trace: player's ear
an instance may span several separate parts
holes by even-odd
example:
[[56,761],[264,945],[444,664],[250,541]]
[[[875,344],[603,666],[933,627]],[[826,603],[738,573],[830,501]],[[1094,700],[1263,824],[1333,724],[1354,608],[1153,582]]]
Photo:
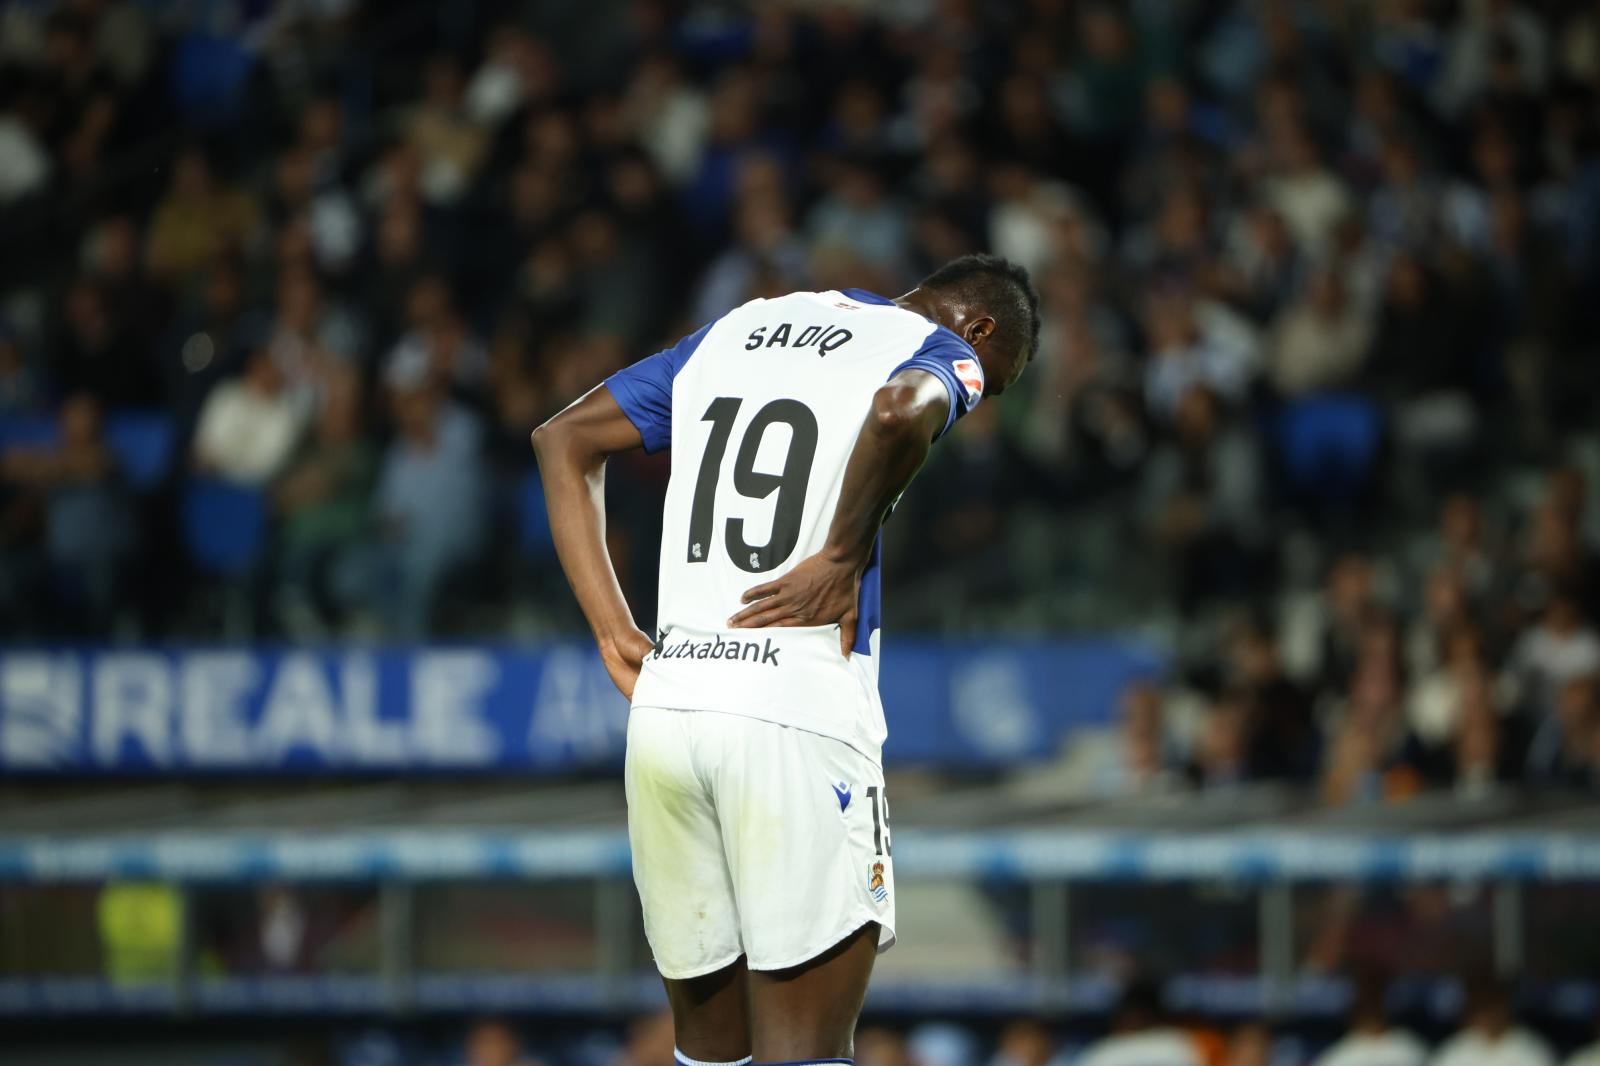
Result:
[[993,333],[996,325],[995,320],[989,316],[978,316],[968,321],[963,328],[963,338],[976,349],[981,343]]

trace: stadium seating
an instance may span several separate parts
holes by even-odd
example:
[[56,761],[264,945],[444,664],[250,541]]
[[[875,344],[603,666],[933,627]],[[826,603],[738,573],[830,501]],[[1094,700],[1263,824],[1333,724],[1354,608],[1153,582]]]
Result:
[[1382,439],[1383,427],[1381,411],[1371,399],[1357,394],[1337,393],[1290,401],[1279,409],[1273,431],[1285,486],[1293,496],[1314,496],[1346,503],[1361,494],[1370,484]]
[[[104,431],[107,443],[117,457],[119,466],[129,487],[139,492],[147,492],[159,486],[171,470],[177,443],[177,427],[172,417],[160,411],[124,410],[111,413],[105,419]],[[12,448],[49,448],[59,442],[59,427],[55,418],[40,416],[0,418],[0,454]]]
[[112,414],[106,419],[105,432],[108,444],[116,455],[127,484],[136,491],[145,492],[155,488],[167,477],[171,469],[177,440],[177,429],[173,419],[159,412],[139,411],[125,411]]
[[0,417],[0,454],[14,448],[38,448],[52,446],[58,439],[59,433],[56,421],[53,417],[40,416]]
[[240,578],[248,576],[264,557],[267,533],[267,510],[264,492],[213,479],[199,478],[188,483],[182,502],[182,526],[185,542],[192,560],[203,571],[217,577]]

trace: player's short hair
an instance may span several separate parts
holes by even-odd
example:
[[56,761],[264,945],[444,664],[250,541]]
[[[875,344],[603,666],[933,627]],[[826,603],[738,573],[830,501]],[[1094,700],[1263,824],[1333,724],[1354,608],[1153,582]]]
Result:
[[1041,322],[1038,296],[1024,267],[1003,257],[990,254],[969,254],[949,261],[922,280],[918,287],[923,289],[953,291],[996,321],[997,341],[1015,346],[1025,360],[1031,360],[1037,349]]

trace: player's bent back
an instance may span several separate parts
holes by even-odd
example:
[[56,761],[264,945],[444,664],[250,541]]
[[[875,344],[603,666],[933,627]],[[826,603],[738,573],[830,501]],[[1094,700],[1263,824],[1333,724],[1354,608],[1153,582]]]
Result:
[[877,679],[880,580],[877,548],[862,577],[854,655],[840,655],[837,627],[735,630],[728,623],[749,586],[774,578],[824,546],[855,440],[877,390],[899,370],[913,366],[939,376],[951,393],[949,424],[977,403],[983,392],[983,371],[971,347],[954,333],[877,295],[851,290],[801,293],[745,304],[675,346],[615,375],[606,384],[643,438],[647,451],[671,445],[672,469],[663,522],[657,643],[643,665],[633,704],[743,714],[839,739],[878,763],[885,733]]

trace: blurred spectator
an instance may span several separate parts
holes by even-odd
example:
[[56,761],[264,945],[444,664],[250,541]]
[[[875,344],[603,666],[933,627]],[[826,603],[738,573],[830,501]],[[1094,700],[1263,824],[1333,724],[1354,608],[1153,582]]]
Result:
[[6,551],[6,565],[0,568],[0,609],[9,616],[25,609],[56,617],[55,624],[71,632],[94,636],[108,632],[119,603],[118,593],[123,568],[134,545],[132,518],[118,483],[116,460],[104,439],[100,407],[93,397],[77,393],[64,402],[58,415],[59,443],[53,446],[15,448],[0,455],[0,481],[23,495],[10,501],[15,522],[30,524],[27,514],[35,507],[43,513],[39,553],[46,565],[41,574],[32,551]]
[[1161,690],[1151,682],[1139,681],[1126,686],[1119,699],[1116,731],[1081,731],[1074,740],[1063,767],[1070,791],[1079,794],[1107,798],[1157,794],[1175,788],[1181,782],[1176,772],[1178,761],[1166,725]]
[[1242,212],[1229,229],[1221,264],[1220,285],[1221,291],[1257,322],[1269,322],[1281,315],[1301,288],[1305,256],[1296,246],[1282,216],[1268,204],[1259,204]]
[[248,975],[277,974],[305,974],[318,971],[327,964],[323,953],[338,935],[339,913],[295,886],[268,883],[253,890],[252,898],[241,906],[238,902],[210,916],[217,925],[208,931],[228,973]]
[[905,211],[888,197],[882,176],[866,160],[850,159],[836,167],[831,183],[831,193],[815,206],[808,217],[807,227],[812,240],[825,245],[834,244],[847,247],[863,260],[886,270],[903,271],[906,255]]
[[1250,731],[1252,714],[1248,698],[1240,692],[1226,692],[1214,700],[1203,718],[1195,746],[1192,774],[1197,786],[1205,790],[1216,790],[1239,786],[1252,780],[1249,760],[1251,741]]
[[697,320],[709,321],[756,295],[758,286],[784,288],[802,284],[808,273],[806,248],[792,230],[788,209],[781,196],[770,191],[744,196],[735,210],[734,228],[736,241],[709,264],[695,301]]
[[1277,213],[1283,218],[1296,244],[1301,248],[1315,253],[1324,250],[1335,226],[1350,209],[1350,194],[1346,187],[1324,163],[1321,152],[1310,132],[1301,124],[1295,124],[1276,136],[1277,143],[1273,147],[1273,173],[1265,183],[1265,191]]
[[0,415],[29,413],[39,406],[43,398],[43,392],[35,370],[24,353],[19,337],[4,319],[0,319]]
[[1466,598],[1482,603],[1496,588],[1502,578],[1498,546],[1490,542],[1480,503],[1466,493],[1454,493],[1441,504],[1436,535],[1432,547],[1432,557],[1440,566],[1451,568],[1459,578]]
[[1600,674],[1600,636],[1584,616],[1576,598],[1568,592],[1557,591],[1538,623],[1527,630],[1512,650],[1510,667],[1521,680],[1533,706],[1543,715],[1554,708],[1557,695],[1568,681]]
[[183,896],[174,885],[159,882],[115,881],[98,888],[95,904],[95,925],[102,948],[104,975],[113,985],[135,986],[169,982],[175,979],[179,970],[183,932]]
[[1323,779],[1323,799],[1331,805],[1400,799],[1414,793],[1422,784],[1415,769],[1403,761],[1406,734],[1397,679],[1392,665],[1370,658],[1358,665],[1328,740]]
[[94,23],[86,13],[55,9],[46,20],[42,67],[39,71],[39,98],[45,110],[44,129],[54,154],[70,180],[83,183],[93,180],[97,167],[104,162],[107,145],[115,140],[122,118],[118,87],[96,52],[93,37]]
[[1150,351],[1145,378],[1145,399],[1150,411],[1162,421],[1175,418],[1186,394],[1200,385],[1224,403],[1242,402],[1254,373],[1253,339],[1240,319],[1216,305],[1200,305],[1191,293],[1170,286],[1147,298],[1144,329]]
[[1037,280],[1043,312],[1039,350],[1030,373],[1037,376],[1037,386],[1021,398],[1028,409],[1022,437],[1034,454],[1068,469],[1085,470],[1100,466],[1123,470],[1133,470],[1145,455],[1145,429],[1130,394],[1137,380],[1132,360],[1126,349],[1126,331],[1088,263],[1071,259],[1055,263]]
[[[414,110],[407,124],[407,136],[422,160],[421,188],[428,200],[437,203],[454,203],[463,197],[475,175],[488,146],[486,138],[477,124],[469,115],[465,98],[466,86],[460,64],[453,55],[440,54],[430,58],[423,71],[423,98]],[[489,105],[483,109],[493,115],[499,106]]]
[[399,385],[393,398],[397,434],[382,460],[374,504],[383,544],[378,594],[396,634],[415,638],[426,632],[441,587],[473,558],[485,533],[485,493],[479,424],[474,416],[445,397],[442,389],[423,378]]
[[1339,689],[1347,682],[1353,670],[1358,646],[1369,625],[1384,614],[1377,597],[1376,582],[1372,560],[1360,552],[1346,552],[1337,558],[1329,569],[1324,584],[1321,606],[1321,625],[1319,685],[1325,689]]
[[1364,310],[1351,301],[1337,272],[1326,267],[1314,273],[1302,298],[1287,309],[1275,320],[1268,358],[1269,376],[1280,394],[1290,397],[1346,386],[1355,380],[1367,355],[1372,328]]
[[1125,988],[1113,1015],[1111,1034],[1087,1047],[1075,1061],[1077,1066],[1156,1066],[1200,1066],[1200,1059],[1192,1039],[1184,1033],[1165,1024],[1158,989],[1152,982],[1136,980]]
[[1400,442],[1414,452],[1432,452],[1461,447],[1477,429],[1477,416],[1469,398],[1472,385],[1471,340],[1465,333],[1466,319],[1451,312],[1440,281],[1413,253],[1402,253],[1392,261],[1385,285],[1383,301],[1366,373],[1376,394],[1392,403]]
[[1467,589],[1459,571],[1447,565],[1438,565],[1427,574],[1422,588],[1422,610],[1407,629],[1405,636],[1405,661],[1408,672],[1417,677],[1423,676],[1449,658],[1451,653],[1450,639],[1474,625],[1467,598]]
[[539,1061],[524,1054],[521,1038],[508,1022],[498,1019],[484,1019],[473,1024],[464,1039],[464,1054],[460,1066],[540,1066]]
[[1034,171],[1016,164],[1001,164],[991,180],[994,201],[988,220],[988,242],[996,252],[1024,266],[1034,275],[1044,272],[1057,252],[1077,252],[1081,249],[1058,248],[1060,230],[1076,225],[1093,231],[1099,227],[1084,218],[1089,212],[1079,195],[1061,181],[1041,179]]
[[698,167],[710,124],[710,111],[704,94],[684,77],[677,58],[668,53],[656,52],[645,57],[636,69],[624,99],[625,114],[658,167],[677,184],[690,178]]
[[620,1053],[610,1066],[657,1066],[675,1061],[675,1040],[671,1012],[661,1011],[636,1018],[628,1028],[626,1041]]
[[[337,172],[319,172],[317,158],[311,147],[303,143],[284,152],[276,163],[270,207],[273,221],[280,234],[278,253],[280,264],[307,267],[312,265],[333,276],[343,275],[352,264],[363,238],[363,220],[352,197],[337,181]],[[290,263],[303,252],[302,261]]]
[[1600,784],[1596,777],[1595,753],[1600,739],[1600,676],[1588,674],[1565,679],[1557,688],[1553,713],[1544,720],[1535,733],[1529,746],[1527,771],[1530,782],[1555,787],[1592,788]]
[[[1005,553],[1006,518],[1011,507],[1041,475],[1001,431],[999,405],[979,405],[932,459],[930,471],[946,487],[937,514],[915,524],[925,531],[912,564],[920,576],[933,572],[940,597],[953,595],[970,605],[996,602],[1012,592],[1010,579],[1000,582],[981,576],[989,564],[983,560],[996,559]],[[910,504],[913,509],[934,506],[926,496]],[[957,559],[967,560],[968,567],[952,569],[949,564]]]
[[1554,598],[1563,594],[1574,598],[1580,606],[1600,602],[1600,565],[1591,549],[1583,543],[1580,527],[1581,494],[1577,506],[1552,498],[1533,509],[1525,534],[1519,569],[1513,578],[1514,609],[1537,612]]
[[1446,64],[1435,90],[1440,102],[1449,112],[1461,112],[1487,95],[1511,91],[1531,93],[1543,88],[1550,66],[1550,41],[1543,22],[1520,4],[1503,0],[1485,0],[1464,6],[1455,21]]
[[341,586],[351,558],[360,548],[369,531],[368,504],[378,456],[371,442],[363,435],[358,378],[350,372],[335,376],[311,436],[273,486],[273,502],[281,520],[278,534],[280,610],[320,628],[331,624],[349,606],[352,590]]
[[1425,748],[1434,748],[1447,743],[1459,727],[1462,715],[1467,705],[1480,703],[1493,712],[1503,710],[1508,703],[1501,689],[1515,687],[1496,685],[1484,648],[1482,632],[1470,622],[1460,622],[1443,637],[1444,658],[1438,667],[1421,676],[1406,695],[1407,725],[1416,741]]
[[139,347],[137,335],[120,332],[104,287],[89,278],[79,278],[70,284],[63,300],[61,317],[54,323],[49,358],[51,384],[63,393],[87,392],[108,407],[151,405],[156,398],[159,378],[154,372],[155,361],[148,349]]
[[275,314],[270,326],[270,347],[274,359],[285,376],[299,404],[307,407],[319,400],[325,377],[339,367],[356,364],[363,354],[363,329],[357,318],[329,300],[322,284],[309,267],[289,266],[279,273]]
[[1424,164],[1412,137],[1392,136],[1383,145],[1379,156],[1380,180],[1371,195],[1368,207],[1368,225],[1373,238],[1382,246],[1401,251],[1424,248],[1438,231],[1441,193],[1425,172]]
[[1463,707],[1456,733],[1455,772],[1454,784],[1457,797],[1466,800],[1478,800],[1494,796],[1514,774],[1504,741],[1505,729],[1502,719],[1482,695],[1487,686],[1480,684],[1463,696]]
[[459,397],[472,400],[479,398],[487,374],[487,354],[457,307],[447,282],[439,275],[427,275],[417,281],[408,293],[406,313],[411,328],[387,355],[384,372],[386,383],[392,388],[403,389],[409,382],[426,381],[447,389]]
[[854,1060],[857,1066],[913,1066],[914,1061],[909,1052],[906,1037],[898,1031],[880,1026],[871,1026],[859,1029],[855,1036],[854,1049]]
[[1265,627],[1253,621],[1241,627],[1229,645],[1228,684],[1239,693],[1248,710],[1246,761],[1250,775],[1256,779],[1307,782],[1314,778],[1318,761],[1318,737],[1309,696],[1284,673],[1274,637]]
[[1249,587],[1259,542],[1259,460],[1250,437],[1228,422],[1217,395],[1203,387],[1191,387],[1183,393],[1173,417],[1171,439],[1158,446],[1148,462],[1141,491],[1141,508],[1150,539],[1175,570],[1179,603],[1188,609],[1214,597],[1240,593]]
[[1509,990],[1494,979],[1480,978],[1469,983],[1464,1027],[1441,1045],[1430,1060],[1430,1066],[1554,1066],[1555,1061],[1549,1048],[1537,1034],[1516,1024]]
[[493,338],[488,355],[487,389],[491,411],[491,447],[495,453],[496,465],[512,472],[524,468],[530,431],[550,413],[548,384],[538,372],[531,346],[530,327],[525,320],[517,318],[505,322]]
[[978,1061],[980,1042],[972,1030],[959,1024],[944,1022],[931,1022],[917,1026],[910,1033],[907,1040],[911,1060],[919,1066],[964,1066]]
[[1068,1057],[1057,1048],[1057,1043],[1047,1027],[1040,1022],[1032,1020],[1017,1020],[1008,1023],[1000,1032],[993,1055],[989,1059],[988,1066],[1057,1066]]
[[16,99],[0,96],[0,209],[40,192],[51,173],[53,160],[39,136],[39,129],[42,119],[38,98],[24,99],[13,89],[11,93]]
[[216,385],[201,408],[194,441],[194,460],[200,470],[241,484],[263,486],[272,480],[284,467],[298,443],[305,423],[303,408],[294,401],[285,384],[283,373],[270,351],[263,349],[250,356],[240,377]]
[[1387,984],[1374,974],[1361,974],[1353,980],[1353,997],[1346,1034],[1318,1057],[1313,1066],[1423,1066],[1428,1056],[1426,1046],[1410,1032],[1395,1025],[1389,1017],[1386,1005]]
[[191,426],[210,390],[222,379],[240,369],[252,350],[251,346],[262,331],[257,318],[245,305],[245,283],[238,263],[226,257],[215,264],[198,284],[198,294],[193,306],[181,312],[158,342],[158,357],[167,407],[187,427]]
[[1229,1038],[1225,1053],[1224,1066],[1269,1066],[1272,1061],[1272,1034],[1266,1025],[1260,1022],[1246,1022],[1235,1029]]
[[84,243],[83,257],[86,274],[92,279],[103,299],[112,332],[136,360],[133,368],[146,379],[133,393],[133,398],[146,403],[154,401],[157,377],[149,372],[153,363],[148,354],[170,312],[165,294],[145,277],[140,254],[140,233],[134,220],[125,215],[113,215],[105,218],[93,229]]
[[481,64],[473,74],[466,89],[466,108],[474,120],[488,127],[498,126],[528,100],[548,97],[556,86],[559,74],[556,62],[547,47],[521,27],[508,23],[493,29]]
[[259,222],[258,208],[247,192],[220,184],[205,153],[199,148],[188,148],[173,161],[168,194],[157,207],[149,230],[146,253],[152,275],[174,285],[185,285],[224,253],[242,250],[255,235]]

